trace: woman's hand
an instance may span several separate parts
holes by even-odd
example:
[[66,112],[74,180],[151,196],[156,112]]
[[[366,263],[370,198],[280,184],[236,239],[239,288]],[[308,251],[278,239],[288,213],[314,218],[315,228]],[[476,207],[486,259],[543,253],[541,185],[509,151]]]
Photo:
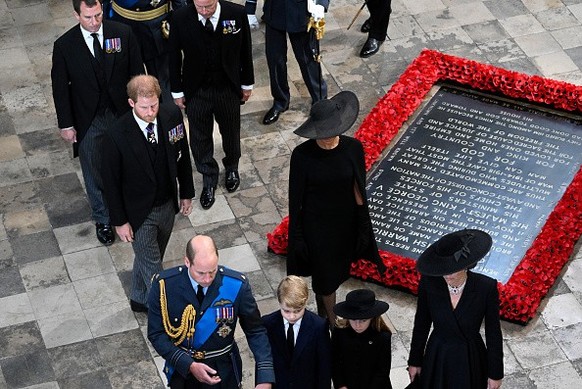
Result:
[[502,383],[502,379],[498,380],[494,380],[490,378],[488,378],[487,385],[487,389],[498,389],[500,388]]

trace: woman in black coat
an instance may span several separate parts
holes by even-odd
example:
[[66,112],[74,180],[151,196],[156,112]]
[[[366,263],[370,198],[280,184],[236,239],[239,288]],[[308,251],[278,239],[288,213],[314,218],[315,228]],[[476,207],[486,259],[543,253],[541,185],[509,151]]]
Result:
[[327,318],[332,326],[335,321],[334,308],[337,288],[348,278],[351,263],[360,258],[365,258],[381,264],[373,233],[366,199],[364,153],[362,145],[358,140],[341,134],[349,129],[358,115],[359,103],[354,93],[343,91],[330,99],[320,101],[312,106],[309,119],[294,132],[298,135],[309,139],[293,150],[290,165],[289,190],[289,240],[287,266],[287,275],[312,276],[312,288],[315,293],[319,316]]
[[[503,374],[503,360],[502,337],[499,318],[499,299],[496,280],[468,270],[487,254],[492,244],[492,238],[484,231],[467,229],[446,235],[428,248],[418,259],[417,268],[421,275],[418,294],[418,299],[408,363],[408,368],[411,381],[419,380],[419,387],[425,389],[444,389],[453,388],[476,389],[498,389],[501,385]],[[480,327],[485,321],[485,343],[480,334]],[[433,330],[428,336],[432,324]]]
[[332,377],[335,389],[391,389],[390,373],[391,367],[391,332],[381,316],[390,307],[387,303],[375,299],[375,295],[373,291],[365,289],[359,289],[347,293],[346,301],[335,305],[334,312],[343,319],[338,319],[337,325],[332,334]]

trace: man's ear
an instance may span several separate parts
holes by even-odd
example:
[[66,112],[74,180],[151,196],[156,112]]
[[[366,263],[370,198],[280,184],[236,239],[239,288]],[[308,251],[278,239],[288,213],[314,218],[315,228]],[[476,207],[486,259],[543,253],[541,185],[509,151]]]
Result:
[[187,256],[184,256],[184,263],[186,267],[189,267],[190,266],[190,262]]
[[130,98],[128,98],[128,102],[131,107],[134,108],[135,104],[135,102]]

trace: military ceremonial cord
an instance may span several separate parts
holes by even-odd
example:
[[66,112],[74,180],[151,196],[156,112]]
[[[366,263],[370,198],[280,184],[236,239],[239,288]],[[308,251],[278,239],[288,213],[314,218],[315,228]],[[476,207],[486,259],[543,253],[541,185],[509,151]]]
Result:
[[196,315],[196,311],[192,305],[188,304],[185,308],[182,314],[181,322],[179,327],[173,327],[169,318],[165,288],[165,282],[162,278],[159,282],[160,286],[160,302],[163,325],[166,333],[173,339],[178,339],[173,343],[177,345],[181,344],[186,338],[190,339],[193,338],[195,329],[194,326],[194,320]]

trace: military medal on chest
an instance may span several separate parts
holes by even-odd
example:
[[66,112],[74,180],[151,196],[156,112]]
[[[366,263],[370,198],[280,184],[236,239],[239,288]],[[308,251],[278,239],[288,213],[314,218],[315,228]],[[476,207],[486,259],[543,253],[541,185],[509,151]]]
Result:
[[232,330],[231,325],[234,321],[234,307],[230,306],[226,307],[217,307],[216,310],[216,319],[215,319],[217,323],[221,324],[217,331],[217,334],[222,337],[225,338],[231,334]]
[[161,0],[152,0],[150,3],[151,6],[155,8],[156,7],[160,4]]

